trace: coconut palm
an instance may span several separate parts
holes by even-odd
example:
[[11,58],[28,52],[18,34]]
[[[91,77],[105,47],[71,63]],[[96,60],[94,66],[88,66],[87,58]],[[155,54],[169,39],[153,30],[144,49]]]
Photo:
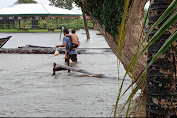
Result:
[[[152,116],[158,117],[162,117],[173,116],[177,115],[177,111],[176,107],[177,103],[177,96],[176,85],[177,79],[176,81],[177,56],[175,52],[174,47],[176,47],[176,42],[175,42],[148,68],[147,73],[147,100],[146,113],[147,117],[154,117]],[[149,26],[151,27],[163,13],[173,0],[154,0],[150,10],[149,22]],[[173,31],[174,27],[171,27],[169,30],[165,31],[165,33],[150,46],[148,50],[148,62],[150,62],[154,56],[166,41]],[[150,33],[149,38],[150,39],[162,25],[162,23],[158,25],[154,31]]]

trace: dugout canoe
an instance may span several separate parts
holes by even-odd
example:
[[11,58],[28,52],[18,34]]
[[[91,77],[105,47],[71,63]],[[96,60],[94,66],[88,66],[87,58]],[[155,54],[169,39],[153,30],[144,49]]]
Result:
[[9,37],[1,38],[0,39],[0,49],[9,39],[13,36],[7,36]]

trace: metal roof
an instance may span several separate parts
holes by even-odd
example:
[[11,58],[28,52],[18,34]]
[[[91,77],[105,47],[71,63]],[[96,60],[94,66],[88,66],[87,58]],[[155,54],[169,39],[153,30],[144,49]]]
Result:
[[25,15],[34,16],[49,15],[52,16],[80,16],[83,14],[76,12],[75,12],[71,10],[60,8],[52,6],[40,4],[29,3],[31,4],[21,4],[15,5],[11,7],[5,8],[0,9],[0,16],[27,16]]

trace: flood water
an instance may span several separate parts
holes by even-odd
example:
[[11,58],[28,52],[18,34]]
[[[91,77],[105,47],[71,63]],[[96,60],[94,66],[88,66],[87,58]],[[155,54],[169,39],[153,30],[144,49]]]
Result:
[[[64,65],[63,53],[57,56],[52,55],[18,54],[0,54],[0,106],[1,104],[0,113],[1,118],[2,117],[45,117],[112,117],[113,115],[114,108],[116,101],[119,87],[117,79],[103,78],[98,78],[83,74],[75,72],[67,73],[67,71],[63,71],[57,72],[55,76],[51,76],[52,74],[53,63],[55,62],[58,64]],[[117,60],[114,54],[109,52],[104,54],[78,54],[78,64],[73,67],[86,70],[90,72],[98,74],[103,74],[107,76],[114,77],[118,77],[117,66]],[[55,46],[57,42],[58,44],[63,42],[57,38],[58,34],[56,33],[0,33],[0,36],[4,37],[5,36],[12,35],[12,39],[8,41],[4,48],[15,48],[19,46],[31,45],[50,46]],[[90,31],[91,39],[87,42],[84,34],[81,33],[85,31],[81,29],[78,33],[81,43],[81,48],[109,48],[109,47],[102,36],[96,35],[97,31]],[[141,117],[145,116],[145,103],[144,97],[140,97],[138,93],[135,98],[134,106],[136,107],[130,110],[131,116],[137,116]],[[123,88],[123,91],[130,85],[131,81],[130,77],[126,77],[125,84]],[[125,102],[131,91],[127,91],[129,92],[121,99],[119,109]],[[123,67],[121,64],[120,74],[120,78],[122,78],[125,72]],[[124,111],[120,116],[124,116],[125,112]]]
[[[2,47],[5,48],[18,48],[20,46],[31,45],[44,46],[51,47],[55,47],[56,44],[60,44],[62,43],[62,39],[64,35],[62,33],[61,37],[61,41],[60,38],[60,32],[56,33],[52,33],[51,32],[47,33],[0,33],[0,38],[10,36],[12,36],[10,40]],[[83,29],[79,30],[76,33],[78,36],[81,43],[80,48],[109,48],[108,44],[106,42],[103,37],[104,36],[98,35],[97,36],[98,31],[92,30],[90,30],[90,35],[91,39],[89,40],[87,40],[85,32],[85,30],[81,30]]]

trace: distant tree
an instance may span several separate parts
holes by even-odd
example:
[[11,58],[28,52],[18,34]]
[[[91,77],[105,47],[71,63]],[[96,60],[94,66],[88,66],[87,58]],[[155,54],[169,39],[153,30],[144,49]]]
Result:
[[38,3],[34,0],[18,0],[14,3],[16,4],[29,3]]
[[73,5],[73,0],[48,0],[52,3],[49,5],[53,5],[60,8],[63,8],[71,10],[73,8],[72,3]]

